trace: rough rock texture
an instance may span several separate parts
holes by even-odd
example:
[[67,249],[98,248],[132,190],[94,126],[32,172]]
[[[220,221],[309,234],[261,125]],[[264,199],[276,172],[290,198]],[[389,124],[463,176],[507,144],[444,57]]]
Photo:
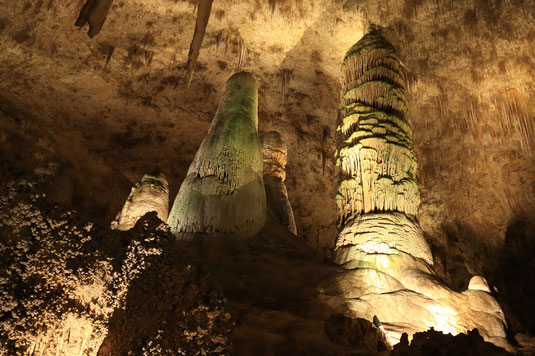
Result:
[[298,235],[292,207],[288,197],[287,189],[284,182],[286,178],[287,148],[280,134],[274,130],[261,135],[263,159],[263,176],[266,193],[266,199],[268,212],[275,216],[282,225],[288,226],[288,228],[294,235]]
[[[382,321],[387,334],[395,342],[399,341],[402,332],[412,333],[432,328],[455,335],[477,327],[486,340],[508,347],[505,330],[505,317],[499,305],[486,289],[471,288],[461,293],[454,292],[441,281],[433,268],[433,258],[425,237],[415,218],[419,200],[418,187],[414,179],[417,165],[412,151],[411,132],[405,117],[407,112],[405,74],[393,47],[376,31],[372,31],[350,48],[341,67],[344,86],[337,132],[338,136],[337,160],[342,169],[337,198],[342,229],[334,250],[334,261],[348,270],[339,279],[341,293],[346,299],[349,315],[363,317],[369,320],[375,315]],[[375,284],[376,290],[368,288]]]
[[196,266],[186,265],[171,254],[165,253],[152,263],[146,270],[142,271],[130,285],[122,308],[117,308],[109,321],[109,331],[99,350],[98,355],[214,355],[227,354],[230,348],[230,335],[234,325],[225,300],[219,289],[215,288],[210,278]]
[[196,151],[209,128],[226,79],[237,70],[254,71],[259,85],[259,132],[279,131],[289,148],[286,184],[300,237],[319,250],[330,251],[338,234],[334,179],[338,174],[334,160],[334,122],[339,103],[339,69],[345,53],[373,24],[383,28],[385,37],[396,47],[408,73],[409,117],[414,131],[413,142],[419,164],[420,224],[432,246],[437,272],[458,291],[465,289],[472,275],[484,276],[505,310],[509,325],[516,331],[535,334],[533,292],[533,225],[535,218],[535,172],[533,128],[535,109],[534,43],[535,0],[493,0],[409,0],[399,1],[351,0],[303,0],[215,1],[192,81],[184,70],[196,24],[196,1],[114,1],[99,35],[90,40],[86,28],[72,26],[86,1],[37,0],[33,1],[0,1],[0,154],[25,167],[33,167],[32,162],[46,163],[46,151],[61,162],[62,173],[55,188],[55,196],[102,225],[108,225],[122,207],[132,186],[149,170],[160,169],[170,178],[170,194],[175,196]]
[[140,182],[133,187],[122,209],[117,215],[115,219],[111,224],[111,228],[125,231],[130,229],[135,225],[137,221],[147,213],[152,211],[156,212],[160,220],[166,221],[168,216],[169,202],[169,195],[167,178],[161,172],[155,172],[144,175]]
[[257,111],[258,99],[257,84],[252,73],[240,72],[230,77],[226,83],[224,92],[209,132],[199,148],[176,197],[167,222],[175,234],[186,233],[234,233],[247,237],[254,236],[264,226],[266,219],[266,197],[262,175],[262,149],[258,134],[258,115]]
[[415,334],[409,346],[407,334],[405,334],[400,343],[394,347],[394,351],[392,352],[392,356],[399,356],[420,355],[425,356],[444,355],[487,355],[491,356],[496,355],[508,355],[509,353],[502,349],[484,341],[475,328],[466,334],[455,335],[448,335],[432,330]]
[[[144,312],[142,306],[148,299],[147,290],[140,291],[139,284],[147,285],[147,278],[157,271],[159,278],[152,277],[151,287],[167,297],[161,300],[159,296],[151,301],[151,308],[162,311],[170,308],[179,314],[180,322],[173,323],[173,314],[167,314],[169,323],[157,323],[148,335],[136,330],[136,344],[128,344],[131,330],[121,329],[124,344],[120,344],[120,350],[136,355],[151,354],[159,348],[163,351],[178,338],[189,341],[180,343],[188,354],[204,354],[212,352],[223,352],[229,348],[229,337],[233,324],[221,294],[199,270],[169,257],[163,248],[173,239],[167,228],[153,215],[144,218],[128,233],[105,231],[78,217],[76,213],[62,208],[48,201],[41,192],[44,186],[32,176],[3,182],[0,197],[0,302],[1,308],[0,339],[0,355],[24,354],[41,355],[96,355],[108,332],[108,322],[120,324],[120,315],[130,315],[131,305],[138,305],[137,312]],[[172,279],[174,284],[166,285],[167,277]]]

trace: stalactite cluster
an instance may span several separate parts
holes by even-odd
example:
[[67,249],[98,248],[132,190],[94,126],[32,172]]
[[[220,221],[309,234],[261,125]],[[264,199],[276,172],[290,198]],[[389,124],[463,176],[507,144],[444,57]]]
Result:
[[412,131],[406,117],[407,111],[406,76],[404,69],[391,44],[375,33],[369,33],[346,53],[342,67],[342,106],[339,111],[337,133],[338,149],[336,153],[337,164],[341,167],[342,177],[336,198],[342,224],[353,216],[374,211],[396,211],[415,216],[419,202],[419,191],[414,179],[417,167],[411,140]]

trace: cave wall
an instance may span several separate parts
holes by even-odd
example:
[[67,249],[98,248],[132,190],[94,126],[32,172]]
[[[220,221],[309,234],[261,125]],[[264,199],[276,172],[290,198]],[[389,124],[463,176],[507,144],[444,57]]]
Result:
[[344,52],[372,26],[382,27],[384,36],[394,45],[406,67],[409,80],[410,120],[413,126],[415,151],[421,166],[417,179],[421,190],[420,222],[434,251],[438,270],[460,288],[468,274],[488,274],[496,270],[509,227],[517,220],[533,221],[535,216],[534,110],[535,0],[517,1],[390,0],[382,2],[362,0],[215,1],[191,82],[185,66],[196,21],[196,1],[114,1],[99,34],[92,39],[73,25],[86,2],[35,1],[0,2],[0,139],[3,160],[19,166],[34,167],[58,160],[73,192],[61,198],[93,219],[108,224],[127,198],[130,187],[145,173],[159,168],[170,180],[170,197],[174,197],[215,112],[224,82],[235,70],[254,71],[259,87],[259,132],[279,130],[288,146],[287,186],[300,237],[319,250],[330,251],[337,236],[335,194],[334,130],[340,93],[339,70]]

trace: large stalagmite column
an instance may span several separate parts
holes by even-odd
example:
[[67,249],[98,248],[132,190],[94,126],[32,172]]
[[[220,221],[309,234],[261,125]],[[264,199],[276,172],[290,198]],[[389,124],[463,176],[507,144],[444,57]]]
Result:
[[257,111],[258,93],[256,81],[251,73],[241,72],[230,77],[226,83],[223,95],[209,131],[198,150],[175,200],[167,222],[177,237],[183,237],[182,233],[234,233],[245,237],[255,235],[264,226],[266,218],[266,200],[262,172],[262,148],[258,134],[258,120]]
[[115,219],[111,224],[111,228],[125,231],[133,228],[137,221],[147,213],[153,211],[157,212],[158,217],[163,221],[167,221],[168,213],[169,198],[168,181],[164,174],[159,172],[154,172],[144,175],[140,182],[133,187],[122,209],[117,215]]
[[442,283],[433,268],[432,254],[416,219],[419,200],[419,190],[415,180],[417,166],[411,138],[411,129],[407,120],[406,75],[392,45],[376,32],[365,36],[347,52],[342,67],[342,95],[336,133],[337,145],[336,157],[341,173],[336,200],[339,209],[341,230],[334,249],[334,260],[346,270],[337,278],[337,286],[345,299],[343,306],[348,314],[372,320],[375,315],[382,321],[389,336],[393,341],[399,340],[402,332],[413,334],[433,327],[437,330],[454,334],[477,328],[485,339],[506,347],[503,312],[480,278],[473,279],[468,290],[461,293],[454,292]]
[[286,226],[294,235],[298,235],[293,212],[288,196],[287,190],[284,182],[286,178],[287,148],[280,134],[274,130],[261,135],[261,140],[263,148],[263,157],[264,163],[263,172],[263,176],[266,192],[267,203],[268,211],[275,216],[281,224]]
[[366,255],[374,253],[395,254],[400,250],[433,264],[429,248],[413,218],[416,214],[419,202],[419,190],[415,180],[417,166],[411,138],[412,131],[407,120],[406,75],[392,45],[379,35],[368,34],[350,49],[345,56],[342,68],[342,103],[338,118],[336,159],[341,169],[341,178],[336,199],[343,229],[337,242],[335,251],[337,263],[354,267],[370,264]]

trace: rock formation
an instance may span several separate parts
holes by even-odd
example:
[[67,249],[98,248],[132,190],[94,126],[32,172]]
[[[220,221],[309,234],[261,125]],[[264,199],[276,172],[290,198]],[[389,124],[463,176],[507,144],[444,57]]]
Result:
[[168,183],[164,174],[159,172],[155,172],[144,175],[140,182],[133,187],[122,209],[117,215],[115,219],[111,224],[111,228],[124,231],[132,229],[137,221],[148,212],[155,211],[161,221],[166,221],[168,216],[169,192]]
[[[177,257],[181,254],[167,252],[169,243],[175,242],[167,227],[152,213],[142,218],[134,228],[127,232],[106,230],[82,219],[74,212],[52,203],[41,193],[43,186],[34,176],[4,182],[0,190],[0,323],[0,355],[85,355],[144,355],[148,354],[175,355],[179,347],[186,354],[192,355],[216,353],[225,353],[230,344],[230,335],[234,324],[222,294],[199,268],[186,264]],[[132,320],[131,327],[123,326],[123,320]],[[148,314],[157,316],[149,320]]]
[[419,190],[415,180],[417,166],[411,139],[411,130],[407,118],[406,74],[393,46],[378,33],[373,32],[366,35],[347,52],[342,67],[342,102],[338,119],[336,160],[341,169],[341,177],[336,198],[342,230],[336,242],[333,259],[348,271],[338,278],[338,284],[344,295],[351,314],[369,319],[376,315],[382,321],[389,337],[398,341],[403,331],[411,335],[418,331],[424,331],[431,327],[444,332],[458,334],[477,327],[485,339],[506,346],[504,326],[505,322],[502,310],[486,288],[482,287],[479,278],[473,280],[469,289],[461,293],[454,292],[441,282],[434,271],[432,254],[416,219],[419,202]]
[[266,218],[266,199],[262,173],[262,149],[258,133],[258,118],[257,114],[258,94],[257,84],[252,74],[245,72],[240,72],[230,77],[226,83],[222,98],[208,133],[199,148],[177,195],[168,219],[171,229],[180,239],[181,233],[233,233],[246,237],[255,235],[264,226]]
[[263,148],[263,177],[266,194],[267,208],[269,213],[276,217],[281,224],[287,226],[290,231],[297,236],[297,231],[293,211],[288,197],[288,193],[284,182],[286,178],[287,148],[280,134],[275,131],[271,131],[264,134],[260,137]]

